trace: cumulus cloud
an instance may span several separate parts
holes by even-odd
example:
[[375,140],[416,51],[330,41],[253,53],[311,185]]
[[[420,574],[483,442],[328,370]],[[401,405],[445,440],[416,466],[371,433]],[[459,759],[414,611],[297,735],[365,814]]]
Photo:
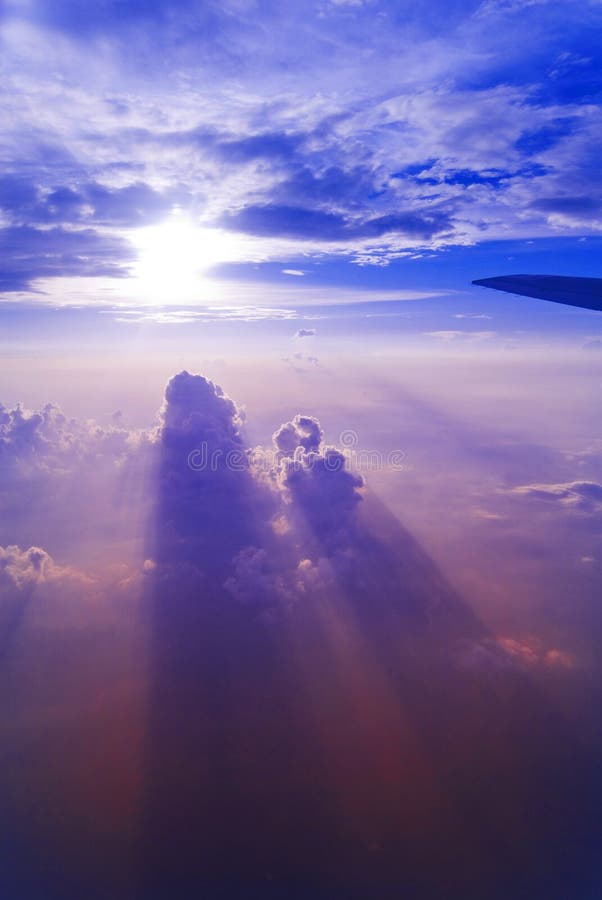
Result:
[[301,444],[292,456],[284,456],[281,461],[278,482],[284,492],[285,500],[290,504],[292,515],[301,529],[307,528],[312,536],[323,546],[335,548],[348,542],[355,522],[354,513],[361,498],[359,490],[363,485],[362,477],[346,469],[346,458],[341,451],[333,447],[307,449]]
[[[38,543],[62,555],[86,541],[99,541],[104,543],[132,540],[136,516],[143,508],[148,515],[149,500],[144,488],[152,471],[155,440],[152,428],[147,432],[127,428],[118,420],[104,427],[92,421],[79,421],[68,417],[55,405],[49,403],[36,412],[29,411],[18,405],[13,408],[0,407],[0,503],[5,513],[0,522],[0,543]],[[127,509],[133,498],[140,504],[140,510]]]
[[363,478],[349,468],[347,456],[339,448],[324,444],[322,425],[314,416],[298,414],[274,431],[272,447],[249,447],[245,434],[244,416],[233,400],[208,379],[182,371],[167,386],[157,439],[158,465],[158,496],[153,546],[148,554],[157,564],[155,576],[169,579],[182,564],[199,572],[198,595],[226,605],[234,603],[266,621],[274,621],[298,606],[312,608],[325,595],[341,592],[361,608],[364,598],[375,593],[387,598],[381,616],[409,616],[424,629],[439,621],[455,620],[454,629],[473,631],[474,624],[436,572],[428,557],[417,555],[411,539],[390,520],[375,532],[370,511],[362,512],[365,489]]
[[156,558],[160,568],[184,560],[198,567],[207,579],[206,590],[218,594],[225,588],[226,596],[247,607],[271,615],[278,606],[282,612],[325,580],[317,577],[329,558],[334,566],[342,553],[354,554],[356,510],[362,479],[346,470],[346,457],[336,448],[323,446],[323,431],[317,418],[300,414],[279,427],[273,437],[273,448],[249,448],[245,442],[243,417],[239,408],[220,388],[204,378],[183,372],[173,378],[167,386],[159,436],[160,460],[160,490]]
[[292,421],[282,424],[274,434],[273,439],[276,448],[286,456],[293,457],[298,448],[308,451],[318,451],[323,437],[323,433],[319,421],[311,416],[297,415]]
[[114,612],[115,604],[121,603],[122,607],[131,606],[133,595],[131,587],[134,583],[134,575],[126,566],[108,567],[101,577],[93,577],[74,565],[59,565],[45,549],[34,546],[24,549],[16,545],[0,546],[0,660],[23,631],[40,628],[56,633],[86,627],[92,632],[101,624],[114,623],[121,617]]
[[[3,513],[2,533],[28,530],[32,541],[11,538],[0,542],[0,657],[11,677],[3,680],[15,710],[0,735],[5,760],[27,776],[22,806],[11,795],[2,810],[27,826],[32,797],[44,796],[30,834],[22,831],[28,875],[39,835],[67,834],[69,861],[56,849],[57,869],[70,872],[73,846],[103,846],[98,869],[115,895],[125,832],[147,883],[195,887],[208,876],[226,884],[235,865],[265,884],[264,849],[278,863],[281,882],[321,856],[326,839],[347,874],[359,853],[362,871],[381,872],[381,854],[366,847],[365,823],[392,847],[388,872],[396,872],[398,852],[420,816],[436,845],[441,833],[441,801],[425,804],[435,773],[441,773],[446,797],[463,798],[466,783],[492,783],[517,801],[517,823],[523,821],[525,800],[540,799],[548,817],[549,785],[531,787],[532,759],[560,741],[549,725],[555,722],[563,740],[556,776],[582,739],[542,696],[541,685],[568,692],[585,670],[578,655],[556,640],[488,634],[421,546],[347,465],[345,453],[325,443],[319,419],[299,412],[275,429],[272,447],[250,448],[242,407],[212,380],[183,370],[169,381],[156,426],[143,433],[127,430],[121,417],[108,427],[69,419],[50,405],[37,413],[1,409]],[[113,545],[118,516],[103,505],[116,488],[145,536],[135,548]],[[101,836],[117,829],[120,862],[111,869]],[[75,537],[92,517],[91,547],[78,545]],[[307,855],[307,822],[319,823],[315,849]],[[475,828],[475,839],[492,807],[486,795]],[[349,833],[350,809],[361,828],[358,838]],[[558,816],[558,835],[566,835],[566,808]],[[231,846],[247,848],[250,852],[232,862]],[[34,473],[34,490],[24,498],[28,470]],[[14,519],[17,506],[27,506],[27,522]],[[52,807],[46,801],[52,784],[60,795]],[[11,871],[22,877],[19,860],[10,859]],[[289,798],[283,827],[281,796]],[[60,554],[54,547],[71,527]],[[61,493],[66,481],[75,485],[72,494]],[[147,481],[133,478],[145,468]],[[399,881],[407,883],[406,861]],[[187,837],[204,834],[201,844]]]
[[219,582],[226,577],[233,558],[246,546],[261,542],[260,533],[267,527],[265,505],[271,498],[253,478],[242,433],[243,413],[218,386],[201,376],[184,371],[173,377],[166,388],[159,435],[159,496],[157,561],[162,564],[182,560],[198,565],[201,570],[211,572]]
[[13,545],[5,548],[0,547],[0,590],[11,589],[22,591],[32,587],[52,576],[54,567],[51,557],[42,549],[35,547],[31,547],[27,550],[22,551],[19,547]]
[[311,337],[316,335],[316,329],[311,329],[301,328],[295,333],[295,337],[298,338]]
[[[325,445],[323,427],[315,416],[298,413],[274,430],[273,447],[253,448],[245,434],[245,412],[222,389],[203,376],[182,372],[169,381],[157,427],[142,431],[129,429],[121,416],[106,425],[70,419],[51,403],[34,413],[18,407],[0,409],[0,499],[4,512],[0,526],[0,545],[39,546],[68,565],[90,552],[130,562],[133,554],[154,564],[146,573],[147,584],[166,585],[175,582],[199,593],[260,612],[280,608],[285,613],[299,603],[313,603],[324,589],[342,591],[360,605],[367,592],[385,595],[402,610],[411,608],[423,623],[431,622],[435,595],[442,594],[441,610],[455,605],[448,588],[442,588],[426,559],[419,564],[410,538],[390,519],[378,530],[374,524],[383,519],[363,481],[339,447]],[[505,496],[573,510],[584,517],[599,513],[602,505],[599,482],[583,480],[548,484],[535,482],[510,489]],[[487,516],[509,528],[512,518],[509,508],[493,509]],[[577,555],[590,554],[590,547],[581,540]],[[463,612],[456,619],[471,628]],[[415,561],[408,571],[406,557]]]
[[104,428],[92,422],[81,422],[66,417],[57,405],[49,403],[36,412],[31,412],[18,405],[10,410],[0,404],[0,452],[5,467],[26,465],[34,469],[54,470],[73,469],[79,462],[98,462],[104,458],[114,462],[123,461],[142,438],[140,433],[130,431],[117,423]]
[[97,596],[105,591],[124,595],[124,591],[138,574],[121,565],[109,566],[104,573],[104,581],[72,565],[61,565],[43,548],[32,546],[25,550],[16,545],[0,546],[0,605],[4,602],[4,607],[17,599],[23,603],[33,598],[43,604],[53,603],[55,608],[44,610],[41,619],[61,625],[61,606],[66,599],[73,601],[82,608],[83,616],[80,621],[85,620],[85,613],[91,614],[90,597]]
[[[37,412],[0,407],[0,499],[6,513],[0,526],[0,543],[44,546],[53,556],[75,561],[90,550],[131,564],[136,555],[148,590],[167,595],[171,590],[203,596],[262,612],[292,609],[296,602],[317,602],[317,597],[334,586],[359,602],[366,591],[383,591],[402,608],[416,608],[426,623],[433,609],[428,560],[419,563],[420,578],[403,576],[402,552],[394,549],[394,524],[388,524],[380,537],[373,533],[369,515],[362,512],[365,490],[364,479],[350,468],[344,451],[324,443],[323,428],[316,417],[299,413],[275,429],[272,447],[251,448],[245,434],[245,412],[217,385],[206,378],[183,371],[168,381],[157,427],[143,431],[128,429],[122,417],[114,417],[109,425],[71,419],[50,403]],[[130,575],[132,588],[140,576]],[[41,569],[51,564],[40,558]],[[409,538],[399,535],[402,546]]]
[[162,412],[162,441],[168,446],[181,440],[193,446],[195,441],[206,441],[211,444],[211,449],[228,451],[239,448],[242,444],[241,430],[242,422],[241,412],[222,389],[200,375],[191,375],[185,371],[171,379],[166,388],[164,405]]

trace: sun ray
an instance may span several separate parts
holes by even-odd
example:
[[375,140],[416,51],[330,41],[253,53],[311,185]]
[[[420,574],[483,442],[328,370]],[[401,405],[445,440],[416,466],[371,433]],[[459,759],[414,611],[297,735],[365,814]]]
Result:
[[197,226],[188,219],[175,214],[165,222],[138,230],[129,237],[138,251],[138,258],[132,269],[132,290],[148,303],[194,302],[215,300],[218,289],[215,280],[206,277],[210,270],[221,263],[238,262],[248,259],[252,254],[251,242],[243,236],[231,234],[224,230]]

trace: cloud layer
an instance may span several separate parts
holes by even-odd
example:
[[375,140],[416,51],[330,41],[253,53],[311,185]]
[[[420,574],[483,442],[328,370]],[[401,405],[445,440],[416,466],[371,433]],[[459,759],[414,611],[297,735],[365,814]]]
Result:
[[[145,431],[73,421],[50,404],[35,414],[18,407],[0,411],[3,519],[0,546],[0,664],[3,668],[2,699],[15,711],[0,728],[0,749],[5,766],[0,825],[11,837],[2,860],[13,890],[76,898],[93,882],[98,894],[160,898],[209,886],[227,896],[246,888],[264,894],[267,883],[313,896],[398,896],[409,875],[422,897],[437,897],[445,885],[461,896],[496,897],[539,890],[558,841],[566,847],[551,896],[561,898],[596,878],[599,828],[599,747],[592,709],[592,660],[575,640],[565,643],[520,627],[492,633],[478,619],[419,543],[373,494],[342,448],[327,443],[321,421],[305,411],[276,426],[271,446],[250,446],[244,409],[207,377],[183,371],[169,379],[156,424]],[[563,514],[591,516],[597,483],[581,480],[499,491],[500,503],[550,505]],[[503,835],[504,854],[494,842],[482,866],[473,858],[485,828],[489,840]],[[51,858],[61,884],[40,863]],[[567,822],[576,841],[566,846]],[[521,827],[528,807],[529,834]]]
[[[4,139],[5,172],[0,184],[1,238],[7,260],[1,288],[15,292],[53,275],[119,276],[136,257],[122,232],[160,221],[176,207],[197,223],[255,237],[255,253],[284,260],[330,252],[363,262],[383,263],[418,247],[435,248],[484,240],[593,233],[600,229],[602,204],[596,150],[600,114],[598,85],[600,8],[597,2],[512,4],[458,0],[442,19],[436,0],[415,8],[381,0],[352,4],[313,0],[303,13],[269,3],[185,4],[177,16],[165,3],[109,5],[86,17],[65,0],[48,11],[43,3],[8,3],[2,21],[4,67],[9,90],[3,101],[8,123]],[[28,253],[25,266],[16,243]]]

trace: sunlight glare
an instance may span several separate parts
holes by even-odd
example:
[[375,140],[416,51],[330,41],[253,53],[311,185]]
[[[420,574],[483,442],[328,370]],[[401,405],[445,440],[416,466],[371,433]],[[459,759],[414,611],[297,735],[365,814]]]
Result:
[[132,273],[138,293],[149,302],[195,301],[203,299],[209,282],[205,275],[211,268],[221,263],[243,261],[249,255],[244,236],[234,235],[219,229],[198,227],[183,219],[171,219],[164,223],[138,230],[131,238],[138,251],[138,258]]

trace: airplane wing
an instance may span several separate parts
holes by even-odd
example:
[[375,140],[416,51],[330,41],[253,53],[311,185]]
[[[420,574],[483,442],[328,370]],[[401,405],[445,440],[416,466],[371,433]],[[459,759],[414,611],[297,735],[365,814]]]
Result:
[[590,278],[563,276],[518,274],[474,280],[471,284],[483,286],[519,295],[536,298],[587,309],[602,311],[602,278]]

